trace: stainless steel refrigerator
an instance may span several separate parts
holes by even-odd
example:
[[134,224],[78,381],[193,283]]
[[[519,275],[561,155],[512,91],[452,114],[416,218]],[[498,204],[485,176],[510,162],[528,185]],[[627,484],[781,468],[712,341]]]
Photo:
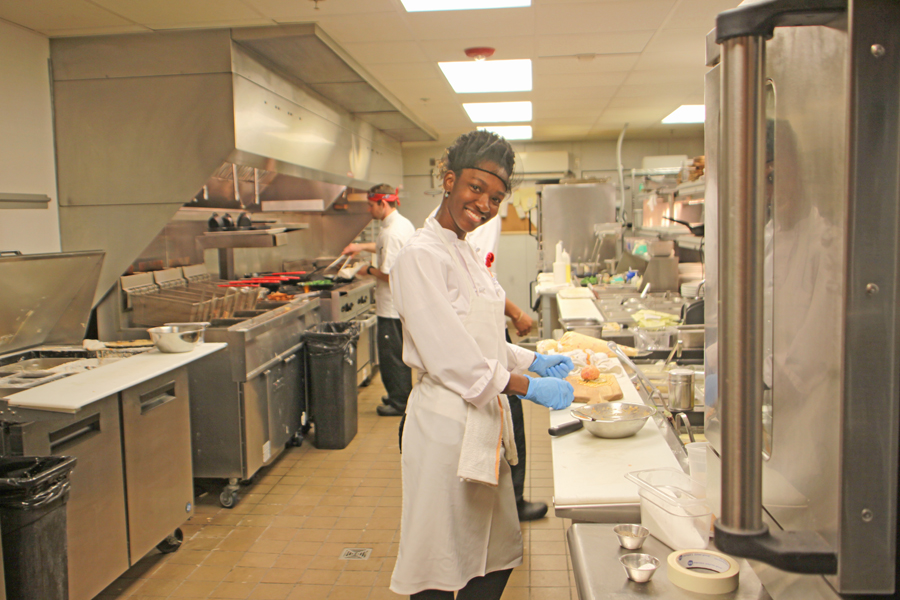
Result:
[[573,264],[587,262],[594,259],[597,254],[595,224],[614,223],[616,218],[615,189],[610,183],[570,183],[545,185],[541,191],[539,203],[539,270],[551,273],[555,259],[555,249],[557,242],[561,241]]
[[706,432],[710,442],[709,489],[717,515],[715,544],[726,553],[756,559],[755,568],[772,598],[897,597],[898,433],[900,429],[900,327],[898,294],[900,219],[900,3],[895,0],[805,1],[776,0],[744,5],[720,15],[708,50],[706,149],[709,179],[706,193],[707,297]]

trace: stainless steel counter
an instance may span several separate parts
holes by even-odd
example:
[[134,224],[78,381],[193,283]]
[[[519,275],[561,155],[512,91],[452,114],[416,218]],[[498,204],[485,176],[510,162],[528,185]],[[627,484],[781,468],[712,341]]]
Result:
[[[671,600],[772,600],[747,561],[740,558],[739,588],[730,594],[701,594],[687,591],[669,582],[667,559],[672,550],[651,536],[646,539],[642,549],[635,551],[622,549],[613,530],[614,524],[576,523],[567,530],[567,538],[579,600],[621,600],[651,598]],[[619,560],[620,556],[634,551],[652,555],[660,560],[660,565],[650,582],[639,584],[628,579]]]

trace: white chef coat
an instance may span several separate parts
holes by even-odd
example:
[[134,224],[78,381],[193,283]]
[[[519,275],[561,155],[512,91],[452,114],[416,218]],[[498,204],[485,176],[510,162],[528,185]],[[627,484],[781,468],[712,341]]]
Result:
[[[384,273],[389,274],[401,249],[415,232],[415,226],[396,210],[382,220],[380,233],[376,241],[376,248],[375,267]],[[399,315],[395,309],[389,283],[378,279],[376,285],[376,315],[380,317],[398,319]]]
[[[403,511],[400,546],[390,588],[397,594],[411,594],[427,589],[460,590],[471,578],[518,566],[522,561],[522,544],[509,465],[501,459],[497,487],[462,481],[456,475],[469,403],[479,407],[496,398],[509,379],[509,370],[522,371],[533,361],[534,353],[505,343],[502,336],[504,294],[468,244],[430,218],[401,252],[390,279],[404,331],[404,361],[419,368],[421,376],[410,397],[403,437]],[[458,266],[449,252],[455,252]]]
[[[508,383],[510,371],[517,373],[525,372],[534,360],[534,352],[507,343],[509,371],[501,367],[497,361],[484,359],[475,342],[462,325],[461,316],[467,314],[470,303],[464,282],[459,282],[450,256],[434,232],[426,227],[416,232],[401,252],[391,272],[391,287],[395,306],[403,323],[403,361],[409,366],[430,374],[465,400],[479,407],[502,392]],[[442,228],[472,279],[477,294],[496,294],[505,300],[505,292],[484,266],[467,241],[458,239],[455,234]]]

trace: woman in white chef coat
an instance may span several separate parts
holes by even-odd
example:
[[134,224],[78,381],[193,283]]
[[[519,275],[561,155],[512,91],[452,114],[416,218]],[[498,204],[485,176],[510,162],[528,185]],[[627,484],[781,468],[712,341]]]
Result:
[[[391,290],[403,327],[403,360],[421,373],[408,402],[402,454],[403,503],[400,546],[390,588],[415,600],[452,599],[458,590],[457,600],[499,600],[512,569],[522,563],[522,542],[508,459],[514,462],[516,455],[505,394],[515,394],[556,410],[567,407],[573,400],[573,387],[563,379],[573,367],[568,357],[539,355],[505,342],[504,292],[464,237],[494,216],[508,192],[514,167],[514,152],[506,140],[490,132],[476,131],[461,136],[445,153],[442,162],[444,198],[435,218],[428,218],[399,254],[391,273]],[[520,374],[527,370],[542,376],[536,378]]]

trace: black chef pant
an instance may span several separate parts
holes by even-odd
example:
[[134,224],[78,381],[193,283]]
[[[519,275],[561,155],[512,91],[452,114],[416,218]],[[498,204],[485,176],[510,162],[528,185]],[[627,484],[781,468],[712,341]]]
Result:
[[386,390],[389,404],[401,412],[405,412],[409,395],[412,389],[412,371],[402,360],[403,339],[401,319],[386,318],[378,316],[377,321],[377,345],[379,357],[379,367],[383,384]]

